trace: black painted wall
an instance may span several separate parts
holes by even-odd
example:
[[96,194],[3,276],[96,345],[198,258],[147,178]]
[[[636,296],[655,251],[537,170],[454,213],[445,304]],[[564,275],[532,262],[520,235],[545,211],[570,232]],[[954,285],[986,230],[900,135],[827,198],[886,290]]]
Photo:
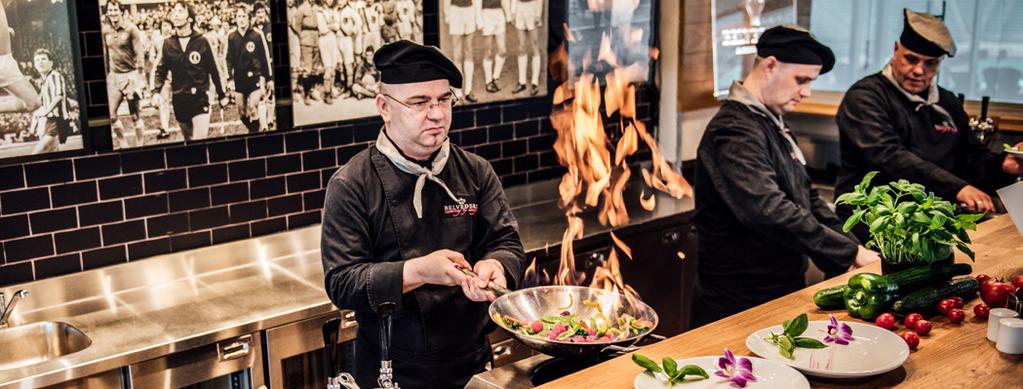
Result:
[[[168,253],[252,237],[319,223],[327,178],[342,164],[374,140],[382,123],[375,118],[292,129],[291,106],[277,106],[279,130],[275,132],[115,152],[110,150],[109,124],[92,127],[94,150],[67,157],[14,164],[0,162],[0,286],[53,277]],[[551,147],[556,136],[548,119],[551,109],[550,96],[455,108],[451,141],[490,160],[506,187],[559,177],[563,172]],[[97,0],[83,0],[76,4],[89,117],[107,117],[107,109]],[[641,88],[638,106],[639,117],[653,130],[658,96],[655,88]],[[558,47],[566,4],[552,0],[549,51]],[[437,1],[424,1],[425,43],[437,45]],[[274,39],[275,74],[289,74],[286,38]],[[284,0],[272,0],[274,37],[286,37]],[[278,81],[278,101],[288,101],[291,83]],[[648,159],[649,151],[642,151],[636,159]]]

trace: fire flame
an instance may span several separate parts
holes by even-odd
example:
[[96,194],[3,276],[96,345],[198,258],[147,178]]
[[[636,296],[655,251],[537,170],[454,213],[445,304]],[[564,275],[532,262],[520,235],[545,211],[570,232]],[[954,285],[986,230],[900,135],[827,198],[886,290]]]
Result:
[[[588,208],[599,208],[598,219],[601,224],[616,227],[626,225],[629,220],[624,191],[632,173],[625,159],[639,151],[639,139],[651,150],[651,169],[641,168],[642,177],[647,186],[678,198],[692,195],[692,188],[684,178],[672,169],[660,150],[655,139],[637,117],[635,83],[647,79],[648,66],[645,61],[623,64],[612,46],[612,40],[608,33],[603,33],[596,58],[597,64],[611,68],[603,77],[603,88],[599,76],[591,70],[592,52],[586,52],[582,60],[582,71],[577,76],[564,45],[551,56],[551,76],[562,83],[553,92],[553,108],[550,120],[558,135],[554,147],[559,161],[567,170],[559,185],[560,206],[565,212],[567,227],[562,238],[560,265],[552,283],[559,285],[583,285],[586,274],[577,271],[574,258],[573,241],[584,236],[584,225],[581,213]],[[624,293],[630,300],[639,299],[636,291],[625,283],[620,272],[619,252],[632,259],[631,249],[612,233],[614,245],[605,262],[596,271],[588,286]],[[591,11],[621,12],[621,6],[636,8],[638,1],[587,0]],[[642,44],[643,30],[630,28],[628,24],[618,26],[614,37],[630,47]],[[644,210],[652,211],[656,205],[654,193],[647,194],[640,192],[639,203]],[[605,127],[605,117],[613,124],[612,135],[618,136],[617,142],[612,142]],[[534,260],[527,271],[527,277],[537,278]],[[568,42],[576,42],[576,37],[564,26]],[[658,52],[656,48],[650,48],[650,56],[656,59]]]

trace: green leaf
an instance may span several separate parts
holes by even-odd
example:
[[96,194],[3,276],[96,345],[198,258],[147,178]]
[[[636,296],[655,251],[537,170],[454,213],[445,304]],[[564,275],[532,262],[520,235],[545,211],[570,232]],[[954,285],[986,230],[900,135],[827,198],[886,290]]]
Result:
[[662,369],[652,360],[648,358],[637,353],[633,353],[632,358],[633,362],[642,367],[648,371],[652,372],[662,372]]
[[667,376],[671,377],[675,377],[677,372],[677,362],[673,358],[669,357],[664,357],[662,361],[663,370]]
[[787,320],[785,321],[784,321],[782,326],[783,328],[783,333],[787,333],[790,326],[792,322],[792,320]]
[[859,192],[864,192],[869,185],[871,181],[880,171],[871,171],[866,174],[863,178],[860,183],[855,186],[855,190]]
[[795,347],[792,337],[787,335],[779,339],[779,351],[781,355],[789,359],[793,359],[793,352]]
[[869,232],[872,234],[876,234],[884,229],[890,217],[887,216],[882,216],[875,219],[869,226]]
[[848,232],[859,222],[866,211],[865,209],[855,211],[846,221],[843,226],[843,231]]
[[683,366],[681,370],[678,370],[678,374],[680,378],[684,378],[686,376],[697,376],[701,377],[705,379],[709,378],[709,374],[703,369],[699,366],[690,364]]
[[792,320],[791,323],[785,331],[785,334],[793,337],[801,335],[807,329],[808,325],[808,318],[806,313],[803,313]]
[[794,343],[795,347],[803,348],[816,349],[824,348],[829,347],[821,342],[815,339],[804,337],[794,337]]

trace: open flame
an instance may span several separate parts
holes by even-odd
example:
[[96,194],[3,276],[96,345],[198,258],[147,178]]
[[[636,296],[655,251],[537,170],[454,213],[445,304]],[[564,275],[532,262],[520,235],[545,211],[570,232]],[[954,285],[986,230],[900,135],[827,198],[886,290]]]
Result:
[[[567,170],[559,185],[560,207],[565,210],[567,227],[562,238],[560,266],[553,280],[544,279],[558,285],[584,285],[586,274],[576,270],[572,241],[584,237],[584,225],[581,213],[586,209],[599,208],[598,219],[601,224],[616,227],[627,224],[629,219],[624,190],[632,174],[625,158],[636,153],[641,139],[651,151],[651,169],[641,168],[642,177],[647,186],[678,198],[692,195],[692,188],[682,176],[674,171],[664,158],[654,138],[637,118],[635,83],[645,81],[649,72],[647,61],[623,64],[612,46],[612,40],[608,33],[603,33],[595,63],[592,63],[592,51],[583,55],[581,72],[577,75],[564,44],[551,56],[551,76],[562,82],[553,93],[553,108],[550,120],[558,135],[554,147],[559,161]],[[614,245],[606,260],[595,272],[588,286],[622,292],[630,299],[639,299],[636,291],[625,283],[620,272],[619,252],[632,259],[631,248],[611,233]],[[631,48],[643,44],[643,30],[631,28],[629,23],[618,24],[614,39]],[[634,11],[639,1],[588,0],[589,10],[619,12],[622,5]],[[641,191],[638,201],[643,209],[651,211],[656,207],[654,194]],[[538,279],[534,260],[527,270],[527,279]],[[592,71],[590,67],[610,69],[602,78]],[[605,126],[605,120],[613,124],[610,134],[618,138],[613,143]],[[575,39],[565,25],[566,40],[573,43]],[[650,56],[656,60],[659,51],[650,48]]]

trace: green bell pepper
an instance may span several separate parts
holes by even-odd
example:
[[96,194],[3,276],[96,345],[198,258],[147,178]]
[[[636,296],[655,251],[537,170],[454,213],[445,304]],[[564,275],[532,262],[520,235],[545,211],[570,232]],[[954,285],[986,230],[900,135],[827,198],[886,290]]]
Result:
[[844,296],[845,306],[851,316],[871,321],[889,309],[898,298],[898,286],[881,275],[870,273],[858,273],[850,278]]

